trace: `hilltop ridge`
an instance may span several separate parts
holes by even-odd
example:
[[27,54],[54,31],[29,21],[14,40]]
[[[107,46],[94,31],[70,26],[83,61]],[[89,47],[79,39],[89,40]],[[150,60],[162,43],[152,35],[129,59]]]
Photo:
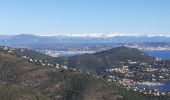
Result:
[[57,60],[59,63],[66,64],[66,65],[74,68],[78,68],[86,70],[95,71],[103,70],[110,67],[119,65],[122,62],[130,60],[133,61],[151,61],[155,59],[156,58],[152,57],[145,53],[135,48],[131,48],[123,46],[119,47],[117,47],[107,50],[99,52],[92,54],[86,54],[77,56],[62,58],[57,58]]

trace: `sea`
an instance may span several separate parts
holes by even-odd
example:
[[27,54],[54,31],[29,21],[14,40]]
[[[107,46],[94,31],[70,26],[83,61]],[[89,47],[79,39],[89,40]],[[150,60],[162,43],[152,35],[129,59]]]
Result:
[[163,92],[170,92],[170,81],[166,81],[168,82],[164,82],[163,84],[155,86],[149,86],[140,84],[134,85],[133,86],[133,87],[144,88],[150,90],[155,90],[155,89],[160,91]]
[[[170,60],[170,50],[148,50],[144,51],[144,52],[151,55],[152,56],[163,59]],[[166,81],[166,82],[162,84],[164,85],[151,86],[143,85],[139,84],[141,85],[133,85],[136,87],[141,88],[152,89],[152,90],[156,89],[162,92],[170,92],[170,81]]]
[[144,51],[144,52],[151,55],[152,56],[163,59],[167,59],[170,60],[170,50],[148,50]]

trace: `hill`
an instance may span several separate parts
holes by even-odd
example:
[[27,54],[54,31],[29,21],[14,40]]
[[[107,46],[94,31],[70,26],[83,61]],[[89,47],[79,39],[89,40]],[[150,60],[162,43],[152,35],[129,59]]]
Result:
[[17,48],[14,50],[14,54],[21,56],[25,56],[30,57],[33,59],[45,61],[46,60],[51,63],[55,63],[55,59],[52,57],[48,55],[46,55],[42,53],[29,49],[25,48]]
[[30,58],[43,61],[47,61],[51,63],[55,63],[55,58],[50,56],[36,51],[26,48],[13,48],[6,46],[0,46],[0,51],[11,53],[13,54],[22,57],[20,56],[25,56]]
[[65,58],[57,58],[57,61],[60,63],[65,64],[70,67],[76,68],[93,71],[93,72],[96,71],[98,72],[99,71],[110,67],[117,66],[122,62],[125,62],[129,60],[132,61],[150,61],[154,60],[155,58],[150,56],[147,54],[139,50],[134,48],[130,48],[123,46],[119,47],[113,48],[112,49],[99,52],[98,52],[94,54],[86,54],[78,56],[76,56]]
[[[117,91],[118,90],[113,88],[111,84],[101,79],[85,73],[80,71],[75,71],[70,69],[64,70],[66,69],[59,69],[53,66],[46,66],[38,65],[33,62],[31,62],[18,56],[17,55],[8,53],[0,52],[0,82],[7,84],[15,85],[21,87],[34,89],[49,98],[55,100],[104,100],[104,98],[107,100],[122,100],[122,96],[118,95]],[[16,91],[21,91],[19,90],[16,87]],[[13,90],[13,87],[10,88]],[[20,92],[18,92],[19,94],[20,96]]]
[[0,84],[0,100],[50,100],[50,99],[38,92],[32,89],[22,87],[14,85],[10,86],[12,85],[3,84]]

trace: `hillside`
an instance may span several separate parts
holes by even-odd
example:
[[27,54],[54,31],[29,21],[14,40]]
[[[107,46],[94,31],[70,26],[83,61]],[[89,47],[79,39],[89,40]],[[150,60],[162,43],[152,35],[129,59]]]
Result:
[[[159,99],[156,97],[152,97],[141,94],[128,91],[124,88],[113,83],[108,82],[102,78],[95,75],[92,75],[79,70],[67,69],[59,68],[49,65],[41,65],[41,63],[36,62],[31,60],[22,58],[23,54],[20,56],[21,55],[16,55],[16,53],[7,52],[0,49],[0,98],[2,98],[2,100],[8,100],[11,98],[18,100],[18,98],[22,98],[19,100],[26,100],[24,99],[31,100],[44,100],[50,100],[48,99],[57,100],[137,100],[135,99],[142,100],[162,100],[164,99]],[[95,58],[102,56],[104,56],[99,54],[101,53],[97,53],[92,56],[98,56]],[[110,52],[104,53],[105,55],[109,55],[113,53],[111,49]],[[122,47],[117,48],[120,49],[124,48],[126,52],[127,49],[131,50],[130,48]],[[42,58],[45,59],[45,55],[42,55]],[[154,59],[151,56],[150,60]],[[37,55],[41,55],[40,53]],[[78,57],[80,56],[76,56],[74,57]],[[60,59],[61,61],[64,59]],[[5,93],[3,92],[1,91],[5,91]],[[163,100],[167,100],[166,98]],[[102,51],[105,52],[107,51]],[[146,57],[148,56],[147,54]]]
[[121,47],[112,48],[112,49],[95,53],[96,54],[86,54],[78,56],[71,57],[67,58],[57,58],[57,61],[60,63],[66,64],[67,66],[75,68],[78,68],[90,71],[99,71],[113,66],[117,66],[121,63],[119,62],[125,62],[129,60],[134,61],[151,61],[155,59],[156,58],[152,57],[137,49],[121,46]]
[[[7,84],[15,85],[18,86],[26,88],[33,88],[37,91],[38,91],[42,94],[54,100],[104,100],[104,98],[107,100],[121,100],[122,96],[118,95],[117,90],[113,88],[111,84],[103,80],[88,74],[78,71],[71,70],[57,69],[56,67],[50,66],[43,66],[32,63],[15,55],[16,54],[11,54],[0,52],[0,82]],[[20,89],[18,90],[15,91],[20,91]]]
[[21,56],[25,56],[33,58],[31,59],[42,60],[42,61],[46,60],[51,63],[54,63],[55,61],[56,60],[52,57],[48,55],[43,54],[39,52],[29,49],[25,48],[16,48],[14,51],[15,54]]
[[55,58],[50,56],[36,51],[26,48],[13,48],[6,46],[0,46],[0,51],[9,52],[9,53],[12,52],[13,54],[21,57],[22,56],[26,56],[33,59],[44,61],[48,61],[50,63],[55,63]]
[[0,84],[0,100],[51,100],[40,93],[32,89],[22,87],[14,85],[10,86],[12,85]]
[[125,61],[129,60],[134,61],[143,61],[148,60],[146,61],[151,60],[153,60],[153,57],[151,57],[143,52],[135,48],[130,48],[123,46],[119,47],[113,48],[112,49],[100,52],[99,52],[95,54],[94,55],[101,58],[102,57],[104,57],[110,59],[114,61]]

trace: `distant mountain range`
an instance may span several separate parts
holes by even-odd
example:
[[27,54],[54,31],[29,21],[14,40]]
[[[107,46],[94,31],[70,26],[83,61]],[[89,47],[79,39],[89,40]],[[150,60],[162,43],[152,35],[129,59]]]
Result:
[[170,42],[170,37],[166,36],[157,36],[137,35],[122,35],[106,36],[102,35],[98,36],[84,35],[80,36],[82,35],[65,35],[47,36],[40,36],[36,35],[20,34],[22,35],[17,35],[9,36],[1,35],[0,38],[0,44],[12,45],[16,45],[20,44],[24,45],[33,44],[49,44],[66,43],[123,43],[140,42]]

